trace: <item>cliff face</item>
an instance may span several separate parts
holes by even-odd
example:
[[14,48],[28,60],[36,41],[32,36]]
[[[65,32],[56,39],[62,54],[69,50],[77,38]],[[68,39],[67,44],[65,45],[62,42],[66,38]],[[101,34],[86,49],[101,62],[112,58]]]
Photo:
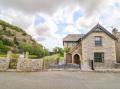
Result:
[[4,50],[9,51],[9,50],[17,52],[21,52],[22,50],[20,46],[23,44],[28,44],[32,46],[38,46],[42,48],[42,45],[37,43],[36,41],[32,39],[32,37],[25,32],[25,31],[18,27],[8,23],[2,20],[0,20],[0,50],[1,48],[0,52],[3,48],[4,49],[3,52]]

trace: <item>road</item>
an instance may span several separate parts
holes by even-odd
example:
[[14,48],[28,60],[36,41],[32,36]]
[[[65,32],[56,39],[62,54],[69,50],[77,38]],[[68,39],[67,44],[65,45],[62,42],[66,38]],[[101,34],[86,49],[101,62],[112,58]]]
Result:
[[107,73],[89,72],[79,72],[81,71],[75,72],[57,71],[53,71],[51,72],[0,72],[0,89],[120,89],[120,73]]

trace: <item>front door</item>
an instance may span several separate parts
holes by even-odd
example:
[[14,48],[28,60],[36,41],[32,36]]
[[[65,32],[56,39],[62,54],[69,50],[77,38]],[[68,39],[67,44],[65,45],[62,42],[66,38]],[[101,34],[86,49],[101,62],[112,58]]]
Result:
[[67,53],[66,56],[66,63],[72,63],[72,55],[69,53]]
[[75,54],[74,57],[74,63],[79,65],[80,69],[81,67],[80,56],[77,54]]

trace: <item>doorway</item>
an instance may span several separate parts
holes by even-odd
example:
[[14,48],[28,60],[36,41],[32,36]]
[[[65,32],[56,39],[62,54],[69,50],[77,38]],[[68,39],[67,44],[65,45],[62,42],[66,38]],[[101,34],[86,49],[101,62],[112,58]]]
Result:
[[80,69],[81,68],[81,64],[80,57],[78,54],[75,54],[74,57],[74,63],[79,65]]

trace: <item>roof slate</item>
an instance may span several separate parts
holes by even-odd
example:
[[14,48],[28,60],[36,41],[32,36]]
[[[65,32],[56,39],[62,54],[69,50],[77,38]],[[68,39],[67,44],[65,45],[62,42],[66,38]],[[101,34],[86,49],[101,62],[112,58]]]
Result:
[[[108,31],[102,26],[99,24],[98,24],[96,25],[86,34],[69,34],[62,40],[65,41],[79,41],[79,39],[84,39],[91,33],[97,31],[103,31],[104,32],[113,39],[116,40],[118,39],[112,34]],[[96,30],[98,28],[101,30]]]
[[[88,33],[84,35],[83,39],[87,37],[90,33],[94,32],[98,32],[102,31],[108,35],[110,37],[115,40],[117,40],[117,38],[107,30],[102,26],[98,23],[98,24],[93,27]],[[101,30],[96,30],[98,28]]]
[[65,41],[77,41],[85,35],[83,34],[69,34],[62,40]]

